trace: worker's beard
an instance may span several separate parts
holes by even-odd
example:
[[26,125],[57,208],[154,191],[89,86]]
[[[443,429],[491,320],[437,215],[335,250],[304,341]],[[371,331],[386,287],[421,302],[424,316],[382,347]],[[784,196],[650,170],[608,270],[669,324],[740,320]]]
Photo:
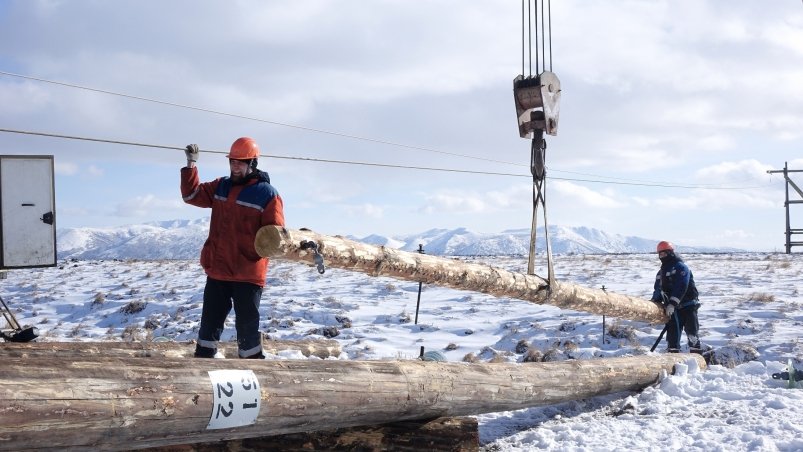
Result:
[[246,182],[250,175],[250,168],[247,173],[245,175],[241,174],[240,173],[236,174],[233,172],[230,173],[230,178],[231,182],[235,185],[242,184]]

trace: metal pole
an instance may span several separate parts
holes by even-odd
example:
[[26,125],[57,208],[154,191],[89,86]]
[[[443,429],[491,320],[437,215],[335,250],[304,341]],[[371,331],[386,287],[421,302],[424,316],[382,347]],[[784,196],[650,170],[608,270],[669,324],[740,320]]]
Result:
[[784,170],[785,186],[785,199],[786,221],[786,254],[791,254],[791,236],[790,213],[789,190],[788,162],[785,162]]
[[[422,283],[423,282],[419,281],[418,292],[417,300],[416,309],[414,324],[417,325],[421,297],[422,287]],[[423,244],[419,244],[419,248],[418,251],[420,254],[424,254]],[[422,352],[422,356],[423,354],[423,347],[421,348]]]
[[[603,344],[609,343],[608,342],[605,337],[606,325],[606,317],[603,313],[602,320],[602,340]],[[604,285],[602,285],[601,290],[606,291],[606,289]]]

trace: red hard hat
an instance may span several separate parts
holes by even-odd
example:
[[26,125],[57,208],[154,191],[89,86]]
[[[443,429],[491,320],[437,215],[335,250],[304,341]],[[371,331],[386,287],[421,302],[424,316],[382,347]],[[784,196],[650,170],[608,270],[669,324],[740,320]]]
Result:
[[657,248],[657,252],[659,253],[663,251],[674,251],[674,247],[673,244],[667,241],[662,241],[658,243]]
[[230,152],[226,157],[230,159],[241,160],[247,160],[259,158],[259,148],[256,142],[251,137],[240,137],[231,146]]

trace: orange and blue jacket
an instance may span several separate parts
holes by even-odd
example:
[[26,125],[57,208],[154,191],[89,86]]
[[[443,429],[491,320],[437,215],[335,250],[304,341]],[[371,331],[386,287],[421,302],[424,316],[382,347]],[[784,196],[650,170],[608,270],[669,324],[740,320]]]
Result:
[[255,235],[260,228],[266,225],[284,226],[283,202],[277,191],[271,184],[267,172],[257,171],[256,177],[250,178],[243,184],[233,184],[229,177],[222,177],[210,182],[200,183],[197,167],[189,168],[181,168],[181,191],[184,202],[199,207],[212,209],[209,234],[201,252],[200,263],[209,277],[217,280],[243,282],[264,286],[269,262],[267,258],[260,257],[254,247]]

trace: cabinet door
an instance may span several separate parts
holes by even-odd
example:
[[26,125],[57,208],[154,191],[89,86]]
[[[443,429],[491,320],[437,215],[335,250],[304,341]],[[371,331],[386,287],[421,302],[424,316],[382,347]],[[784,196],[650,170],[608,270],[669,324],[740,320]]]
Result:
[[0,234],[0,247],[2,251],[0,258],[0,268],[46,267],[56,265],[54,177],[52,156],[0,156],[0,209],[1,213]]

